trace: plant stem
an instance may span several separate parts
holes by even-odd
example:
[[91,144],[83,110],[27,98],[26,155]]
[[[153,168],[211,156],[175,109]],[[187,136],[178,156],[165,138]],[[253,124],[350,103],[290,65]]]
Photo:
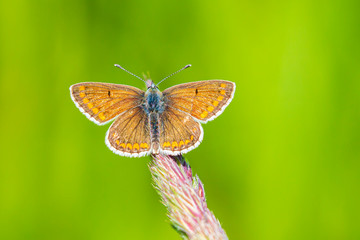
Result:
[[162,203],[168,208],[168,216],[175,230],[180,233],[183,239],[197,240],[198,239],[212,239],[217,240],[224,239],[228,239],[227,235],[214,215],[208,208],[206,203],[204,187],[197,174],[193,178],[191,168],[182,155],[173,156],[160,155],[152,155],[152,160],[149,166],[153,179],[155,187],[161,197]]

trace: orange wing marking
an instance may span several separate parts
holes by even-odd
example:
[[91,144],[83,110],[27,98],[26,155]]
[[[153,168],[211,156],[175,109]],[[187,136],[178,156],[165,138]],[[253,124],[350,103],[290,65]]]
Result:
[[132,144],[128,143],[126,146],[127,149],[132,150],[133,148],[132,149]]
[[173,141],[175,142],[172,142],[172,149],[176,148],[174,147],[178,147],[178,146],[177,142]]
[[208,113],[209,112],[205,111],[199,116],[202,118],[203,118],[207,117]]
[[106,118],[103,113],[104,112],[102,112],[98,114],[98,117],[102,120],[104,120]]

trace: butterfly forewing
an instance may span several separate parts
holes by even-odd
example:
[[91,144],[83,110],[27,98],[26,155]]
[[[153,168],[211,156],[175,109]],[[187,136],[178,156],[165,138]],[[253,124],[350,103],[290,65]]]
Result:
[[144,91],[134,87],[119,84],[99,83],[90,82],[86,83],[81,83],[73,85],[70,88],[71,96],[77,107],[91,120],[97,124],[102,125],[113,119],[113,118],[127,110],[140,105],[144,100]]
[[189,115],[176,109],[170,107],[166,107],[165,111],[161,114],[160,121],[160,148],[162,153],[172,155],[176,155],[181,153],[185,153],[193,149],[199,145],[202,140],[203,136],[203,130],[200,123],[196,121]]
[[206,81],[202,81],[182,84],[171,87],[167,89],[163,92],[165,104],[173,108],[175,108],[181,111],[189,114],[201,122],[205,123],[212,120],[220,114],[232,100],[235,89],[235,84],[231,82],[223,80],[210,80]]
[[149,128],[148,117],[142,107],[135,107],[125,112],[118,117],[111,126],[108,131],[106,137],[106,143],[111,150],[116,153],[123,156],[136,157],[144,156],[150,153],[151,149],[150,133]]

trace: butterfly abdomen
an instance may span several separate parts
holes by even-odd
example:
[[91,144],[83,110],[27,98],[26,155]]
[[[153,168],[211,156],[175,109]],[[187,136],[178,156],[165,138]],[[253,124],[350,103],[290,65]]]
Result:
[[150,131],[151,140],[152,150],[154,154],[160,153],[159,152],[159,145],[160,147],[159,140],[160,133],[159,130],[159,118],[157,113],[153,112],[154,113],[150,113],[149,119]]

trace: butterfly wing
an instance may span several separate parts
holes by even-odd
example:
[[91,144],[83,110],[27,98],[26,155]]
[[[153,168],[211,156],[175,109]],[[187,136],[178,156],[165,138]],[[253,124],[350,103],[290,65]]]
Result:
[[207,81],[201,81],[182,84],[171,87],[163,91],[164,100],[166,105],[189,114],[202,123],[205,123],[214,119],[221,114],[231,101],[233,97],[236,88],[235,83],[223,80],[209,80]]
[[195,148],[199,145],[203,138],[203,130],[200,123],[196,121],[189,115],[183,112],[171,107],[167,106],[164,111],[160,116],[160,130],[160,151],[164,154],[170,155],[174,155],[183,154]]
[[110,127],[106,135],[106,144],[113,152],[122,156],[135,157],[139,157],[147,155],[151,152],[151,144],[149,126],[148,117],[147,115],[141,106],[126,111],[119,116],[113,123]]
[[73,85],[70,88],[71,97],[75,104],[87,117],[89,119],[99,125],[105,124],[120,114],[143,103],[144,97],[144,91],[134,87],[117,84],[86,82]]

